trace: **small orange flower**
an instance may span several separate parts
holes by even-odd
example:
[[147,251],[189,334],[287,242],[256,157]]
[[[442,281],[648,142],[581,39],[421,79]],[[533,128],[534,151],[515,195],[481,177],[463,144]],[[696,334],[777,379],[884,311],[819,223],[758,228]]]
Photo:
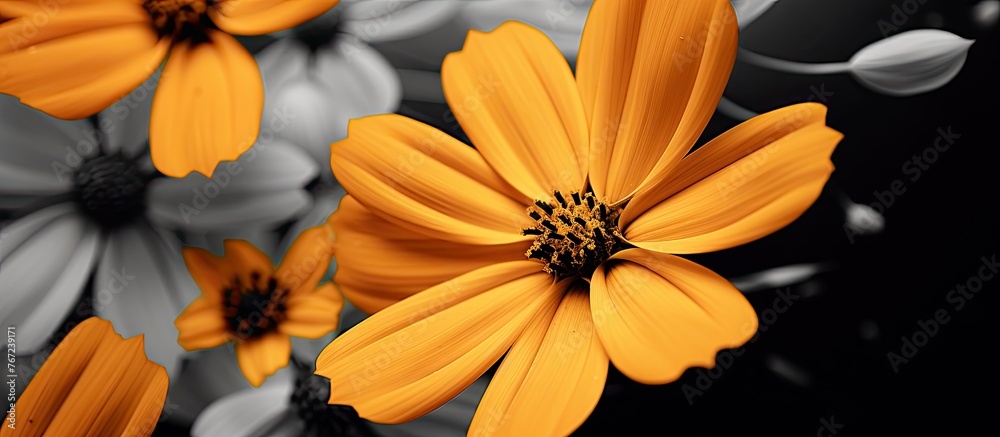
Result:
[[170,53],[154,99],[149,131],[151,156],[157,169],[168,176],[183,177],[193,171],[210,176],[218,162],[232,160],[251,147],[257,138],[263,105],[263,85],[255,60],[232,35],[258,35],[292,27],[315,17],[334,6],[339,0],[109,0],[96,2],[83,0],[2,0],[0,8],[0,93],[15,95],[25,104],[64,120],[88,117],[112,105],[151,76]]
[[727,249],[766,236],[795,220],[817,199],[833,169],[830,157],[842,135],[825,125],[826,107],[809,103],[782,108],[747,121],[690,152],[717,107],[735,59],[738,33],[736,16],[728,0],[596,0],[587,18],[575,76],[556,46],[537,29],[512,21],[488,33],[470,32],[462,50],[446,57],[441,71],[446,99],[475,149],[421,123],[393,114],[352,120],[347,139],[332,145],[331,169],[349,194],[330,219],[338,236],[336,282],[350,302],[374,315],[335,339],[318,358],[316,373],[331,378],[331,402],[353,405],[366,420],[395,424],[420,417],[456,395],[503,357],[471,425],[469,435],[567,435],[584,422],[600,398],[610,362],[633,380],[654,385],[675,381],[688,367],[712,367],[718,350],[744,344],[757,330],[756,312],[739,291],[718,274],[676,255]]
[[337,329],[344,300],[331,283],[316,286],[328,269],[332,255],[332,235],[330,227],[325,224],[304,231],[293,243],[279,266],[275,268],[268,256],[246,241],[228,239],[224,244],[225,256],[218,257],[203,249],[190,247],[183,248],[183,256],[191,275],[202,291],[202,296],[191,303],[174,323],[179,332],[178,343],[188,351],[210,348],[235,341],[237,360],[246,379],[255,387],[260,386],[265,378],[288,364],[291,351],[290,336],[317,339]]
[[125,340],[115,332],[110,322],[96,317],[92,317],[77,325],[53,351],[17,401],[12,421],[9,413],[0,431],[0,437],[66,436],[79,435],[112,436],[150,436],[158,422],[165,400],[169,383],[165,368],[146,359],[142,335]]

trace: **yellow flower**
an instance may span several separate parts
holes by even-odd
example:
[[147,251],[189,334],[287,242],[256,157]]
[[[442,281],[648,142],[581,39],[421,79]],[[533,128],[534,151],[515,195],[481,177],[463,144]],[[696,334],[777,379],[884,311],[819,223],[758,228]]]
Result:
[[[157,169],[168,176],[182,177],[194,171],[210,176],[219,161],[233,160],[253,145],[258,134],[264,99],[261,76],[253,58],[230,33],[241,35],[265,34],[294,26],[317,16],[335,5],[339,0],[0,0],[0,89],[0,93],[15,95],[25,104],[62,119],[86,118],[110,106],[149,78],[169,54],[154,100],[149,132],[152,159]],[[123,104],[121,110],[126,115],[129,108]]]
[[476,414],[468,434],[565,435],[586,420],[603,392],[609,361],[635,381],[652,384],[673,382],[690,366],[712,367],[718,350],[744,344],[757,330],[756,313],[740,292],[718,274],[675,255],[726,249],[763,237],[791,223],[816,200],[833,169],[830,157],[842,135],[825,126],[825,106],[805,103],[769,112],[733,128],[689,154],[720,100],[737,52],[737,21],[729,1],[596,1],[587,19],[575,77],[557,48],[539,30],[511,21],[488,33],[470,32],[462,51],[447,56],[442,69],[445,96],[475,150],[424,124],[393,114],[352,120],[348,138],[332,145],[332,169],[349,194],[331,218],[337,236],[338,285],[349,300],[374,315],[334,340],[317,359],[317,374],[331,378],[331,402],[353,405],[365,419],[387,423],[408,422],[450,400],[504,356]]
[[203,249],[190,247],[183,248],[183,256],[190,273],[202,292],[202,296],[192,302],[174,322],[179,332],[178,343],[188,351],[211,348],[234,341],[239,366],[246,379],[255,387],[261,386],[265,378],[288,364],[291,351],[290,336],[317,339],[337,329],[343,299],[330,282],[316,286],[328,269],[332,256],[332,235],[329,226],[325,224],[305,230],[292,244],[279,266],[275,268],[268,256],[246,241],[228,240],[224,242],[225,256],[218,257]]
[[107,436],[150,436],[158,422],[165,400],[169,383],[165,368],[146,359],[142,335],[125,340],[115,332],[110,322],[96,317],[92,317],[77,325],[53,351],[16,402],[13,421],[8,413],[0,432],[0,437],[59,436],[84,435]]

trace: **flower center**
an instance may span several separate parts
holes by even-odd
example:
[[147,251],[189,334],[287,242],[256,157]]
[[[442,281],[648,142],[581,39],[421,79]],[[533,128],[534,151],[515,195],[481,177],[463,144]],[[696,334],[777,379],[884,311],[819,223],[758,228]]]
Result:
[[295,384],[290,403],[292,409],[295,413],[306,425],[306,434],[312,436],[376,436],[373,432],[352,407],[341,405],[332,405],[328,403],[330,395],[330,381],[325,377],[307,372],[300,372]]
[[173,36],[178,38],[189,37],[201,32],[210,22],[206,13],[209,6],[213,6],[214,0],[144,0],[144,6],[151,18],[153,26],[161,36]]
[[251,339],[276,330],[277,326],[286,319],[286,308],[287,290],[281,287],[275,278],[269,278],[265,281],[261,281],[261,274],[255,271],[251,273],[251,284],[243,284],[239,277],[235,278],[231,285],[223,290],[224,296],[223,302],[224,308],[224,314],[227,319],[230,333],[240,339]]
[[75,192],[78,202],[84,211],[104,227],[115,227],[129,222],[141,216],[145,210],[147,186],[152,177],[141,170],[136,159],[125,158],[121,153],[110,155],[97,155],[86,159],[74,173]]
[[545,272],[561,277],[589,277],[600,264],[627,245],[617,226],[622,209],[611,207],[600,201],[590,192],[585,193],[571,192],[568,197],[556,190],[553,194],[554,199],[548,201],[536,200],[534,205],[528,208],[528,215],[536,222],[535,226],[521,230],[523,235],[532,235],[537,238],[526,253],[527,258],[541,261]]

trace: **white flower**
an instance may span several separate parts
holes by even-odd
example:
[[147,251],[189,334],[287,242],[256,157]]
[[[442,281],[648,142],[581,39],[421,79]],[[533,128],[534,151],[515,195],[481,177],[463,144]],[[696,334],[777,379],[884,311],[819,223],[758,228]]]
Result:
[[863,84],[876,91],[895,96],[907,96],[927,92],[938,88],[946,84],[959,73],[965,62],[968,51],[974,40],[965,39],[949,32],[935,29],[920,29],[900,33],[871,44],[859,51],[849,61],[850,72]]
[[[456,437],[465,436],[473,415],[486,388],[488,382],[482,378],[445,405],[420,419],[399,425],[386,425],[370,423],[359,418],[354,410],[348,407],[329,406],[326,401],[329,397],[329,381],[312,373],[309,363],[314,361],[323,346],[313,347],[320,342],[314,341],[306,345],[294,344],[293,348],[298,364],[286,367],[268,379],[258,388],[250,388],[240,375],[233,352],[224,347],[206,351],[209,355],[198,357],[202,362],[192,361],[192,371],[186,372],[179,384],[172,387],[170,402],[176,403],[182,410],[194,402],[202,412],[194,419],[191,435],[197,437],[215,437],[337,435],[337,426],[347,425],[366,428],[383,437],[415,437],[419,436]],[[206,406],[202,405],[207,392],[216,395],[223,394]],[[316,426],[328,426],[324,434]]]
[[147,356],[175,375],[184,351],[178,346],[174,319],[200,292],[185,269],[175,231],[203,231],[232,227],[272,226],[295,217],[311,205],[303,186],[319,172],[313,160],[298,148],[262,129],[259,142],[238,160],[220,165],[212,179],[196,174],[179,180],[156,174],[149,160],[147,132],[153,84],[152,80],[92,120],[60,121],[19,103],[16,98],[0,95],[0,210],[5,218],[0,245],[0,283],[5,284],[0,300],[0,325],[18,327],[18,355],[35,354],[69,331],[61,325],[68,316],[83,317],[91,308],[75,308],[85,290],[92,295],[93,313],[112,321],[119,333],[127,337],[144,333]]

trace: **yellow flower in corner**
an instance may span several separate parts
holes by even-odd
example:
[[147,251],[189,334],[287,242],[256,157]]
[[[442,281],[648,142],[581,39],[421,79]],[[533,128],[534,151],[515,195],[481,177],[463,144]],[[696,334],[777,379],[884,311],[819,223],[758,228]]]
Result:
[[292,27],[317,16],[334,6],[339,0],[58,0],[0,0],[0,93],[16,96],[25,104],[62,119],[79,119],[98,113],[126,95],[153,74],[170,53],[155,95],[149,131],[151,157],[157,169],[168,176],[183,177],[193,171],[210,176],[218,162],[232,160],[251,147],[257,138],[263,107],[263,85],[255,60],[231,34],[256,36]]
[[165,368],[148,360],[145,354],[142,335],[125,340],[115,332],[110,322],[94,316],[78,324],[56,347],[21,395],[14,408],[14,417],[7,415],[0,431],[0,437],[57,436],[85,435],[104,436],[150,436],[158,422],[166,397],[169,383]]
[[842,135],[825,126],[825,107],[818,104],[795,105],[764,114],[739,125],[688,154],[718,104],[736,56],[738,32],[736,18],[729,1],[595,1],[583,34],[576,77],[555,45],[537,29],[511,21],[488,33],[470,32],[462,50],[447,57],[441,72],[446,98],[475,150],[422,123],[396,115],[373,116],[351,121],[348,138],[332,145],[331,166],[348,193],[333,216],[338,266],[335,281],[348,299],[374,315],[334,340],[318,358],[316,373],[331,379],[331,402],[353,405],[364,419],[395,424],[420,417],[452,398],[504,357],[477,411],[468,434],[566,435],[589,416],[603,390],[609,361],[633,380],[656,385],[673,381],[691,366],[713,367],[717,351],[743,344],[757,331],[756,311],[728,281],[707,269],[675,255],[721,250],[761,238],[791,223],[816,200],[833,169],[830,157]]
[[337,329],[344,300],[331,283],[316,286],[328,269],[332,256],[332,234],[329,226],[325,224],[304,231],[293,243],[279,266],[275,268],[268,256],[246,241],[228,239],[224,244],[225,256],[218,257],[203,249],[190,247],[183,248],[183,256],[190,273],[202,291],[202,296],[191,303],[174,323],[179,332],[178,343],[188,351],[210,348],[230,342],[235,342],[237,360],[244,376],[255,387],[260,386],[267,377],[288,364],[291,352],[290,336],[317,339]]

